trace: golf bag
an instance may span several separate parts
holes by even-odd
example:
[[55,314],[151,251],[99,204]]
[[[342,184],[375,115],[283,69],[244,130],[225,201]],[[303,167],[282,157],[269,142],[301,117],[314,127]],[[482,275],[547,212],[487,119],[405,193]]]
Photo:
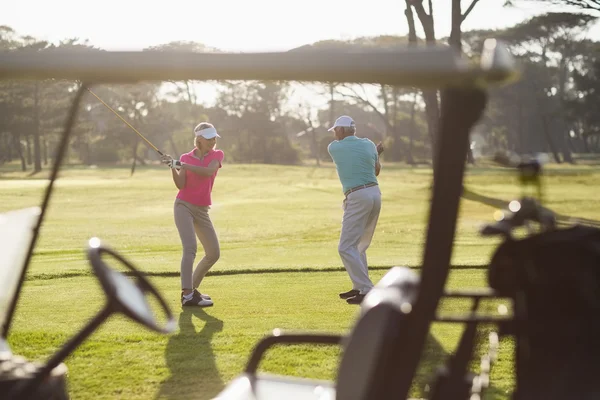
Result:
[[508,333],[515,336],[517,380],[513,399],[600,399],[600,230],[592,227],[576,226],[571,228],[546,231],[523,239],[508,239],[499,246],[492,258],[488,278],[490,287],[496,290],[499,295],[512,298],[514,302],[514,320]]

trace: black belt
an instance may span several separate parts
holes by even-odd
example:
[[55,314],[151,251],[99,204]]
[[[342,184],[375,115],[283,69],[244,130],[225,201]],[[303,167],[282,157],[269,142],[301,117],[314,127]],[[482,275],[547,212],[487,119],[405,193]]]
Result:
[[350,189],[345,192],[344,195],[347,196],[351,193],[365,188],[376,186],[379,184],[377,183],[372,182],[367,184],[358,186]]

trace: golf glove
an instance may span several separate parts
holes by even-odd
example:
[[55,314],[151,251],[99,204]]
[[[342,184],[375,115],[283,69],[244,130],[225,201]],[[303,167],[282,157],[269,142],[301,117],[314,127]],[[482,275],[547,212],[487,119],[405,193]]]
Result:
[[163,155],[161,158],[161,163],[165,164],[167,165],[173,161],[173,158],[169,155]]
[[182,166],[182,163],[178,160],[172,160],[168,162],[167,166],[172,169],[180,170]]

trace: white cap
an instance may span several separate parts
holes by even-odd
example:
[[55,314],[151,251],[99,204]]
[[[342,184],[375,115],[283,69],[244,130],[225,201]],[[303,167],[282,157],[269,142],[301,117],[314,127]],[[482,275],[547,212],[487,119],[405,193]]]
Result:
[[340,116],[335,122],[333,126],[327,131],[332,131],[337,127],[352,127],[356,126],[354,121],[351,117],[347,116],[343,115],[345,116]]
[[216,132],[218,131],[213,127],[209,127],[204,129],[200,130],[194,132],[196,137],[201,136],[205,138],[206,139],[211,139],[215,137],[219,137],[220,139],[220,135]]

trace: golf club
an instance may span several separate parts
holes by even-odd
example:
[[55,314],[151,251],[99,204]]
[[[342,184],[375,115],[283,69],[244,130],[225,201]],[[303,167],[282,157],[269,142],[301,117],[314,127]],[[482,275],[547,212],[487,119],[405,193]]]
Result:
[[128,122],[122,117],[112,108],[107,104],[98,96],[88,88],[86,86],[86,90],[99,100],[99,101],[111,111],[127,125],[153,149],[161,156],[166,156],[162,152],[147,139],[135,128]]

